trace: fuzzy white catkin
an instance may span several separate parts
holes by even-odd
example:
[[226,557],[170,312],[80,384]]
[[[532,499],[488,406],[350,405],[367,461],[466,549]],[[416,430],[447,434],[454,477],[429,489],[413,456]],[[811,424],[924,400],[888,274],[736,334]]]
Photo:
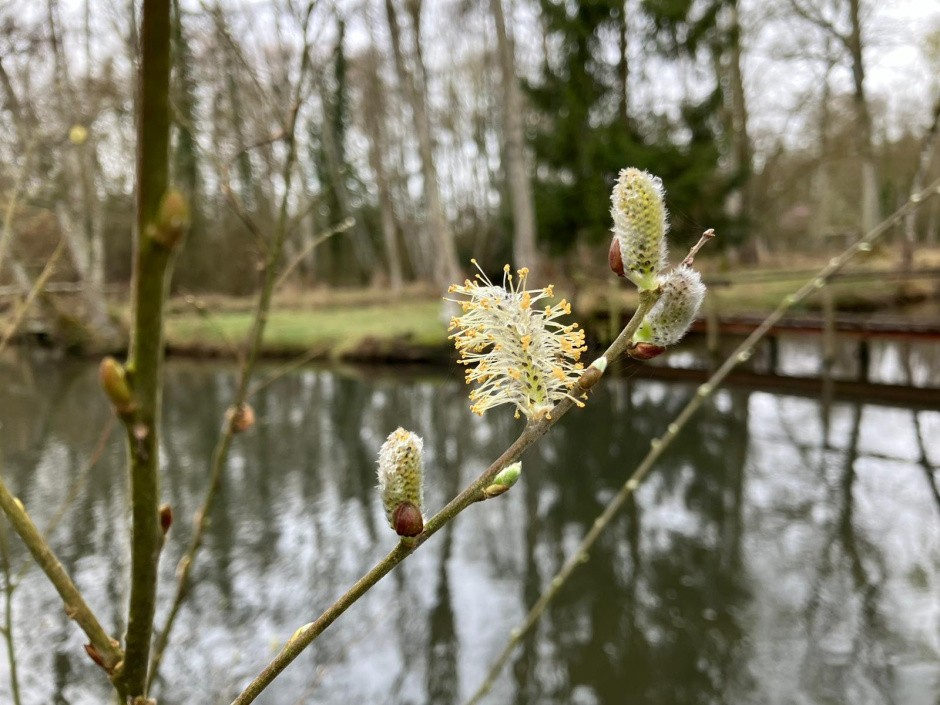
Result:
[[634,168],[629,168],[621,170],[611,196],[611,213],[614,223],[613,232],[619,246],[624,273],[640,289],[655,289],[657,275],[667,264],[667,250],[665,236],[668,226],[664,198],[664,190],[660,179],[644,171]]
[[664,347],[677,343],[685,334],[694,320],[705,296],[706,288],[697,271],[685,265],[680,265],[658,279],[661,290],[660,297],[633,338],[633,342],[645,342]]
[[418,435],[399,427],[396,431],[392,432],[380,449],[378,463],[378,480],[380,493],[389,523],[394,529],[393,513],[400,504],[407,502],[414,504],[420,511],[423,506],[423,463],[422,459],[423,441]]

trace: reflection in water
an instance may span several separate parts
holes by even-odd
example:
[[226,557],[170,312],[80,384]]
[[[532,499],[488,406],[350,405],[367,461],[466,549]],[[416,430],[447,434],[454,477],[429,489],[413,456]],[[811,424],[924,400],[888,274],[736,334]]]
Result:
[[[886,703],[935,705],[940,686],[940,412],[835,403],[827,411],[817,401],[736,390],[720,392],[696,417],[553,603],[494,690],[493,703]],[[375,455],[385,436],[399,424],[425,437],[428,507],[435,510],[485,467],[520,430],[510,413],[479,419],[470,415],[458,374],[421,376],[305,370],[268,387],[254,402],[259,424],[237,440],[196,571],[192,598],[184,609],[156,691],[161,704],[226,703],[299,625],[313,618],[395,543],[374,490]],[[573,412],[525,458],[523,480],[507,495],[467,511],[365,597],[290,668],[260,702],[454,705],[473,690],[490,659],[648,447],[695,391],[690,386],[612,379],[584,410]],[[119,633],[126,596],[126,534],[124,453],[117,433],[88,477],[81,472],[109,415],[91,365],[52,363],[0,366],[0,451],[5,477],[44,527],[77,482],[76,498],[50,540],[104,621]],[[205,484],[208,461],[232,387],[230,366],[172,361],[168,368],[163,493],[177,517],[162,562],[161,616],[168,606],[173,575]],[[25,703],[100,703],[109,691],[82,654],[82,635],[67,619],[40,571],[28,567],[14,595],[15,636]],[[0,703],[10,700],[8,665],[0,657]],[[9,537],[14,571],[27,559],[21,543]]]

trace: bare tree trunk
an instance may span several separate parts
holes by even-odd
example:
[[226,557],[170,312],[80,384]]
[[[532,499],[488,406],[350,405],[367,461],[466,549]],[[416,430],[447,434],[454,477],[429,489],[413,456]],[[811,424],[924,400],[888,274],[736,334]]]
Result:
[[368,154],[370,165],[374,173],[378,192],[378,203],[383,240],[388,268],[390,286],[393,293],[397,293],[401,290],[403,282],[402,263],[392,198],[384,158],[385,150],[388,142],[385,127],[385,107],[383,99],[385,90],[378,72],[378,62],[372,53],[368,78],[369,102],[363,111],[370,136]]
[[[322,77],[318,73],[316,84],[323,108],[324,116],[320,126],[320,132],[326,164],[330,180],[343,219],[354,216],[351,204],[351,199],[343,171],[343,160],[338,135],[333,122],[329,115],[329,106],[332,102]],[[364,229],[360,218],[353,227],[352,240],[360,267],[368,275],[380,264],[376,260],[376,253]]]
[[620,97],[620,115],[624,129],[630,129],[629,108],[629,94],[628,23],[629,19],[627,1],[623,1],[621,9],[622,16],[619,28],[619,61],[618,65]]
[[[829,139],[830,103],[831,94],[830,73],[834,64],[830,61],[824,76],[820,106],[817,141],[818,145],[819,157],[813,178],[814,182],[813,189],[816,205],[812,221],[816,237],[821,238],[828,229],[829,217],[830,198],[829,157]],[[827,56],[829,43],[827,38]]]
[[[726,0],[726,11],[721,20],[726,37],[725,54],[722,59],[718,77],[719,81],[727,86],[726,105],[726,126],[730,139],[729,169],[736,185],[728,194],[725,204],[725,211],[731,218],[748,224],[751,212],[751,175],[753,163],[753,151],[748,129],[748,112],[741,63],[741,29],[737,0]],[[756,231],[751,230],[745,243],[751,259],[758,262],[765,254],[765,245]]]
[[[917,168],[912,181],[910,192],[915,193],[922,190],[927,172],[940,135],[940,96],[938,96],[933,109],[932,121],[922,141]],[[906,216],[904,226],[904,237],[902,243],[902,268],[906,271],[910,271],[913,267],[913,258],[916,245],[916,221],[918,213],[914,211]]]
[[440,286],[445,288],[460,279],[460,270],[453,236],[447,220],[441,195],[438,176],[434,161],[430,123],[428,114],[423,62],[420,53],[420,4],[412,3],[411,7],[414,24],[412,35],[413,47],[414,74],[408,71],[401,43],[401,35],[397,12],[393,0],[385,0],[386,9],[397,73],[411,108],[414,119],[422,168],[423,186],[427,209],[427,220],[437,247],[434,280]]
[[539,267],[536,244],[535,217],[532,190],[526,163],[523,107],[515,69],[514,48],[506,29],[502,0],[491,0],[491,9],[495,23],[502,76],[503,102],[507,163],[507,168],[515,229],[513,241],[513,259],[517,267],[528,266],[535,274]]
[[[92,349],[115,349],[122,344],[122,335],[108,313],[104,292],[105,277],[104,230],[101,200],[98,195],[96,182],[99,171],[94,135],[87,135],[70,147],[71,154],[65,159],[65,177],[68,183],[63,185],[62,197],[55,208],[61,234],[65,239],[74,267],[82,282],[82,297],[85,307],[84,323],[88,337],[84,344]],[[89,117],[81,115],[81,108],[67,70],[67,63],[61,39],[57,0],[48,0],[46,5],[50,46],[53,59],[54,79],[57,90],[61,115],[71,117],[74,121]],[[86,70],[91,71],[90,26],[86,22],[85,31]]]
[[845,41],[850,54],[854,88],[853,99],[857,123],[856,132],[861,163],[862,178],[861,227],[863,233],[868,232],[875,227],[880,218],[879,212],[877,174],[872,139],[872,122],[864,86],[865,72],[863,58],[862,32],[859,8],[860,0],[848,0],[850,20],[850,32]]

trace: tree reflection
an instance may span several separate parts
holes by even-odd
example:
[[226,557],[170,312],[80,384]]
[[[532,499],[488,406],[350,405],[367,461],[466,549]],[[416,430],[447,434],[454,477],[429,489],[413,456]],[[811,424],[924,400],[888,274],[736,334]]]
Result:
[[[887,661],[899,643],[912,650],[930,646],[890,611],[893,580],[928,595],[938,576],[936,495],[908,510],[923,513],[923,535],[897,534],[912,557],[908,562],[886,561],[888,540],[862,530],[865,514],[858,506],[863,414],[859,408],[834,404],[829,430],[816,402],[724,390],[697,414],[514,656],[501,700],[521,704],[607,702],[691,704],[780,700],[796,685],[809,698],[834,698],[847,705],[893,701]],[[252,431],[237,437],[188,602],[167,656],[161,704],[224,700],[298,626],[314,617],[395,543],[374,490],[376,450],[399,424],[423,436],[427,455],[426,504],[432,513],[489,463],[519,432],[511,414],[471,417],[459,379],[306,369],[268,386],[253,401],[259,422]],[[468,509],[359,603],[281,678],[265,702],[376,702],[451,705],[467,692],[497,642],[538,595],[645,452],[695,391],[688,386],[613,379],[523,458],[523,478],[509,494]],[[14,388],[0,414],[4,474],[43,523],[63,500],[109,415],[92,365],[38,367],[35,390],[16,391],[20,375],[0,365],[0,381]],[[232,389],[231,367],[170,361],[165,409],[164,494],[176,517],[161,563],[161,615],[207,479],[208,463]],[[126,603],[125,459],[117,433],[51,539],[95,607],[118,634]],[[93,703],[105,697],[97,673],[84,661],[77,635],[37,570],[31,570],[15,594],[21,663],[30,664],[26,701]],[[916,425],[918,447],[911,460],[884,457],[916,478],[921,498],[935,451],[930,412],[885,411],[881,419],[895,430]],[[846,634],[848,647],[841,666],[833,649]],[[14,565],[26,558],[20,543],[10,541]],[[4,698],[4,664],[0,663],[0,699]],[[786,693],[774,678],[786,673]]]

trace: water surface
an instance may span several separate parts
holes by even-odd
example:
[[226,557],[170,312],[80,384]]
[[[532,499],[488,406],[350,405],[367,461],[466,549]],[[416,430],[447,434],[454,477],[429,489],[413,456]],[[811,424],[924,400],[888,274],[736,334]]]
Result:
[[[940,412],[837,402],[827,409],[814,399],[736,389],[720,391],[698,414],[549,608],[533,636],[517,651],[488,703],[663,703],[811,703],[937,705],[940,677]],[[155,694],[161,704],[227,703],[300,625],[311,620],[395,544],[374,489],[376,454],[386,435],[400,424],[425,438],[428,507],[435,511],[512,442],[520,427],[510,411],[497,408],[481,420],[469,413],[459,370],[430,373],[309,368],[275,382],[254,399],[259,424],[235,442],[226,479],[195,573],[197,583],[183,611]],[[259,702],[278,703],[451,705],[474,691],[491,658],[655,438],[694,393],[694,387],[644,379],[609,379],[584,410],[575,411],[525,457],[523,479],[509,494],[469,509],[384,580],[295,662]],[[98,388],[93,364],[50,362],[0,365],[0,461],[5,478],[43,527],[53,524],[50,541],[106,625],[119,633],[127,595],[127,518],[122,440],[116,428],[96,466],[85,469],[111,414]],[[233,365],[170,361],[166,394],[163,493],[177,517],[162,561],[161,622],[175,570],[206,483],[208,461],[233,389]],[[66,619],[56,595],[15,536],[7,536],[14,571],[21,577],[13,598],[14,632],[24,703],[102,703],[109,697],[104,678],[82,653],[83,634]],[[8,664],[0,643],[0,702],[10,702]]]

